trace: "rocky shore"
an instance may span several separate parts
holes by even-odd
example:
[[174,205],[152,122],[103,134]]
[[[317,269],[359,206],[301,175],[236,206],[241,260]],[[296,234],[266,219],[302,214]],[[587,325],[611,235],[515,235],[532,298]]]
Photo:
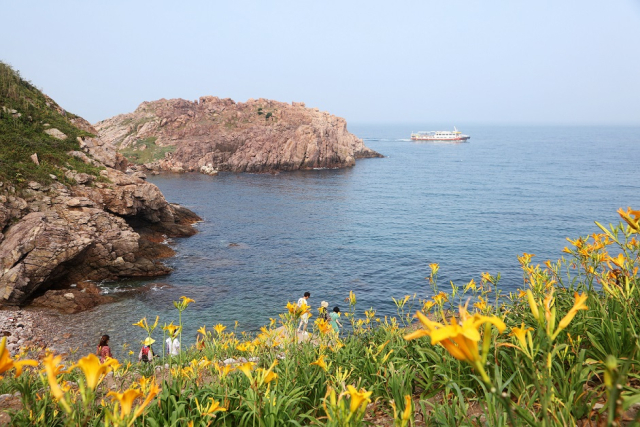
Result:
[[[23,307],[31,303],[36,306],[54,308],[69,314],[82,311],[111,300],[102,295],[95,282],[135,277],[155,277],[169,274],[172,270],[162,263],[162,259],[174,255],[173,249],[164,243],[170,237],[186,237],[197,233],[192,225],[200,219],[196,214],[181,206],[167,202],[157,186],[147,182],[144,174],[130,169],[126,160],[110,143],[96,136],[98,132],[85,120],[69,113],[3,65],[5,74],[15,80],[11,91],[4,87],[0,94],[0,110],[0,124],[4,130],[0,150],[0,234],[0,307]],[[9,336],[33,342],[33,334],[16,330]],[[26,316],[20,324],[27,325],[31,316]]]
[[181,99],[160,100],[142,103],[134,112],[113,117],[95,124],[101,139],[114,145],[132,161],[143,164],[150,170],[162,170],[175,172],[194,171],[214,175],[219,171],[242,172],[266,172],[300,170],[319,168],[340,168],[353,166],[358,158],[377,157],[381,155],[365,146],[362,140],[348,132],[346,120],[315,108],[307,108],[304,103],[286,103],[264,99],[251,99],[244,103],[207,96],[193,102]]
[[60,353],[69,354],[71,349],[85,347],[85,343],[69,331],[69,325],[66,319],[54,311],[46,310],[11,308],[0,309],[0,336],[7,337],[7,348],[13,356],[22,350],[28,350],[37,353],[50,349]]

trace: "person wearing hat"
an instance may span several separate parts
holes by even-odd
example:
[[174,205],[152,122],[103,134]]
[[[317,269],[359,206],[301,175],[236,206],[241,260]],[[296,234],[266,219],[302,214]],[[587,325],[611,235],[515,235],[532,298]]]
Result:
[[143,341],[143,345],[140,351],[139,356],[139,361],[146,362],[150,362],[153,358],[154,355],[151,346],[155,341],[155,340],[150,337],[148,337]]
[[327,301],[322,301],[320,306],[318,310],[319,312],[319,318],[324,320],[328,322],[329,320],[329,315],[327,309],[329,305]]

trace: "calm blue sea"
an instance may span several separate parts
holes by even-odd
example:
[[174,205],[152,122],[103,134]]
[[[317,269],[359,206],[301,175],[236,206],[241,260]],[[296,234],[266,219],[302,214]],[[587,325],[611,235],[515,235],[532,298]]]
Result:
[[[238,319],[240,330],[255,330],[283,311],[287,301],[295,301],[306,291],[311,291],[310,305],[317,308],[322,300],[347,308],[343,301],[351,289],[357,294],[359,310],[375,307],[381,315],[396,313],[391,298],[417,293],[419,297],[432,294],[427,281],[430,263],[440,263],[440,283],[448,288],[450,280],[461,286],[473,278],[479,281],[481,272],[502,273],[501,287],[507,292],[522,286],[522,275],[516,257],[524,252],[535,254],[538,262],[559,258],[567,237],[575,238],[599,231],[593,222],[618,222],[617,208],[639,205],[640,127],[562,127],[466,126],[460,129],[472,137],[468,143],[418,143],[408,140],[412,131],[435,130],[416,125],[349,125],[349,130],[365,140],[366,145],[386,156],[381,159],[359,160],[354,168],[271,174],[223,174],[214,178],[198,174],[149,176],[149,181],[158,185],[169,201],[183,204],[203,217],[196,236],[171,242],[178,255],[168,262],[176,272],[153,282],[170,285],[77,316],[78,328],[95,337],[109,332],[113,343],[136,343],[144,334],[130,324],[145,316],[161,315],[161,323],[178,319],[171,302],[184,295],[197,300],[185,313],[185,341],[193,341],[197,327],[221,323],[231,326]],[[108,285],[111,291],[140,284],[131,282]]]

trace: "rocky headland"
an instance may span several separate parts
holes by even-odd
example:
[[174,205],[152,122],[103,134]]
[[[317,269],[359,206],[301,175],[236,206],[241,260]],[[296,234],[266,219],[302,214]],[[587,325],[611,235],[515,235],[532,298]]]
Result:
[[339,168],[353,166],[358,158],[383,157],[364,145],[363,141],[347,131],[346,120],[315,108],[307,108],[304,103],[286,103],[263,99],[235,103],[233,100],[207,96],[193,102],[181,99],[163,99],[151,102],[143,102],[134,112],[113,117],[95,124],[98,134],[102,140],[117,147],[131,162],[145,164],[147,169],[177,172],[193,171],[214,174],[218,171],[243,172],[267,172],[301,170],[319,168]]
[[37,306],[52,307],[68,313],[85,310],[107,300],[93,282],[131,277],[153,277],[168,274],[171,270],[160,259],[173,255],[173,250],[163,243],[167,237],[185,237],[197,232],[191,225],[201,219],[186,208],[167,202],[157,186],[147,182],[144,174],[128,171],[127,162],[110,142],[100,138],[97,131],[84,119],[67,112],[4,64],[0,65],[0,307],[20,307],[32,302]]

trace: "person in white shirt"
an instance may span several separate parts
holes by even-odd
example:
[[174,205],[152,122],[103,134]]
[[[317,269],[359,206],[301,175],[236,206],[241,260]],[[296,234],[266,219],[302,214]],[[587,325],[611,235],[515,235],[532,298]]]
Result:
[[167,354],[171,356],[175,356],[179,355],[180,349],[180,342],[178,339],[178,335],[177,331],[172,335],[174,336],[169,336],[166,340],[166,350]]
[[[310,316],[310,313],[306,313],[301,316],[301,318],[297,331],[298,332],[303,331],[301,332],[306,332],[306,331],[308,324],[308,320]],[[303,297],[300,298],[297,303],[298,307],[302,307],[303,305],[307,305],[308,307],[308,303],[307,301],[310,297],[310,292],[305,292]]]

